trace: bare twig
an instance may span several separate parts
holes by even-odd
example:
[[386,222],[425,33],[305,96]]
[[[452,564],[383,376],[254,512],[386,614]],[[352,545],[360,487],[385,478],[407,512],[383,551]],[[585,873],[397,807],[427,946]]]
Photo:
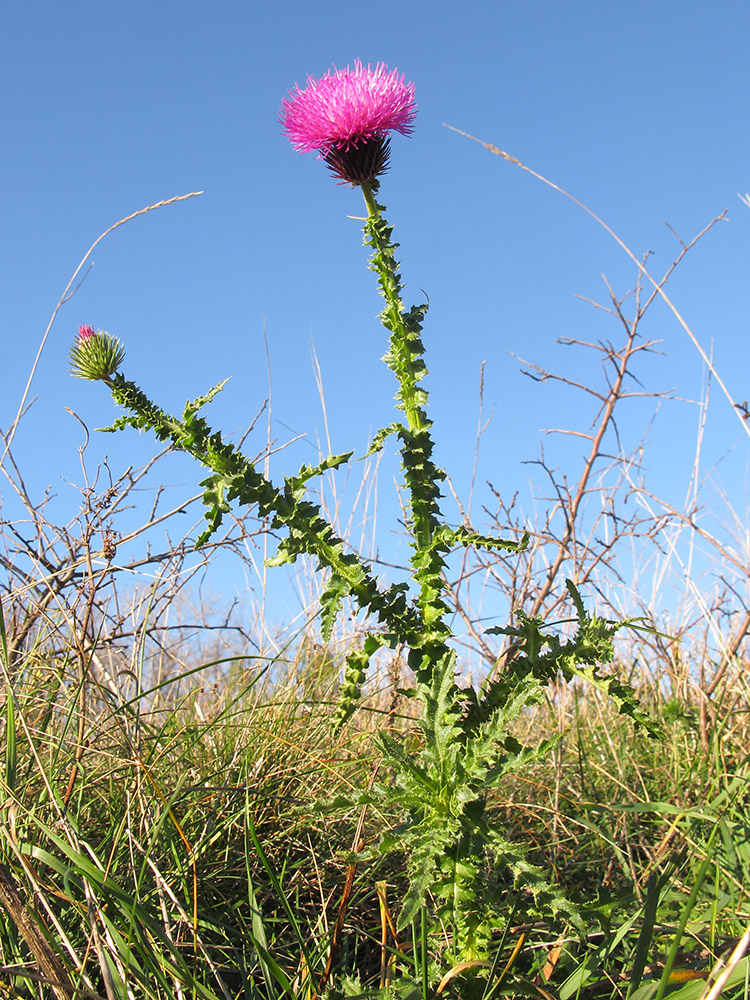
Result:
[[25,408],[32,382],[53,324],[61,308],[72,296],[79,286],[75,283],[84,266],[97,245],[108,235],[121,226],[142,215],[157,209],[201,195],[203,191],[197,191],[163,200],[140,209],[118,221],[103,232],[90,247],[80,262],[69,281],[55,308],[42,338],[29,374],[15,417],[5,441],[5,448],[0,459],[0,467],[4,462],[13,440],[20,420]]

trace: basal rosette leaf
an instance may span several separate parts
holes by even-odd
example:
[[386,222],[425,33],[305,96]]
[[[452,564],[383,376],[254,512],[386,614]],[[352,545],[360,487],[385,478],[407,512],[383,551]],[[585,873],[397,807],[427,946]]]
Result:
[[513,771],[518,771],[532,761],[545,756],[559,740],[558,736],[527,747],[518,742],[511,733],[511,727],[526,709],[542,701],[546,688],[533,678],[522,685],[502,704],[493,709],[484,720],[475,725],[471,713],[467,717],[467,734],[463,750],[463,764],[467,780],[477,791],[495,785],[501,777]]
[[576,907],[540,867],[528,861],[526,855],[526,850],[518,843],[508,840],[493,824],[487,827],[488,844],[496,863],[511,873],[514,887],[526,890],[533,898],[536,912],[542,915],[547,915],[551,912],[558,917],[572,923],[577,929],[582,930],[583,926],[580,915]]
[[445,780],[449,781],[459,755],[463,734],[461,725],[462,703],[460,690],[456,684],[455,673],[456,656],[454,651],[448,651],[433,668],[428,684],[418,685],[418,694],[423,703],[423,715],[421,726],[425,741],[424,756],[426,767]]

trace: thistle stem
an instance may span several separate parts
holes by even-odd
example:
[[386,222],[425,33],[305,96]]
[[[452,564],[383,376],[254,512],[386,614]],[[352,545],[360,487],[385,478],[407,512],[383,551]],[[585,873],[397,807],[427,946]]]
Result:
[[420,330],[427,306],[417,306],[405,310],[401,299],[402,285],[395,254],[397,244],[392,241],[392,229],[382,215],[383,210],[375,198],[375,187],[370,183],[361,183],[368,214],[364,225],[365,241],[373,250],[370,267],[377,273],[381,292],[386,304],[381,316],[382,323],[390,332],[390,349],[384,360],[396,377],[399,385],[395,405],[405,413],[407,426],[399,431],[405,483],[410,500],[414,577],[420,588],[419,609],[425,625],[423,640],[418,648],[412,650],[415,668],[430,673],[439,659],[446,654],[445,640],[451,632],[443,619],[447,609],[442,599],[442,583],[443,557],[448,548],[441,531],[442,524],[438,501],[443,473],[432,461],[433,443],[430,431],[431,423],[426,411],[429,393],[419,384],[427,373]]
[[361,183],[361,188],[368,212],[368,215],[372,218],[380,218],[380,210],[375,198],[371,182],[366,181]]
[[374,249],[372,268],[378,275],[382,294],[386,302],[386,308],[381,315],[384,324],[391,333],[389,355],[384,359],[398,379],[400,387],[396,402],[406,415],[409,428],[414,434],[427,433],[431,423],[425,411],[429,393],[417,385],[427,370],[422,360],[423,350],[419,337],[423,309],[408,323],[401,299],[401,280],[394,252],[397,245],[391,241],[391,230],[382,214],[382,206],[375,200],[375,194],[371,182],[363,182],[361,186],[368,212],[368,219],[365,226],[366,239]]

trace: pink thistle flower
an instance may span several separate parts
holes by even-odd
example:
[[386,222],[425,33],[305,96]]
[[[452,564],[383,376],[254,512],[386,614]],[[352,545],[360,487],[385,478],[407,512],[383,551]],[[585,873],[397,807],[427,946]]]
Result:
[[356,60],[353,69],[332,70],[318,80],[308,76],[308,86],[301,90],[297,85],[283,101],[280,119],[285,133],[298,152],[318,151],[331,170],[345,181],[356,184],[374,181],[387,167],[390,140],[386,137],[392,130],[408,136],[412,131],[416,110],[413,83],[404,83],[404,76],[380,63],[373,69]]
[[84,341],[91,337],[95,337],[95,332],[93,328],[89,325],[84,324],[79,327],[78,340],[80,341]]

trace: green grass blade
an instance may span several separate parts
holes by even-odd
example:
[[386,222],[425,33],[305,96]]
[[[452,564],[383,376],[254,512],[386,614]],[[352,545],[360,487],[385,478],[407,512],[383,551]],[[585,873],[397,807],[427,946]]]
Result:
[[643,922],[638,938],[634,960],[631,972],[627,997],[631,998],[641,983],[649,952],[652,941],[655,922],[662,889],[671,879],[674,873],[675,865],[670,865],[660,878],[655,871],[650,875],[647,886],[647,896],[643,914]]
[[249,809],[249,800],[246,793],[245,810],[246,831],[252,842],[255,851],[268,876],[274,891],[276,901],[280,903],[289,922],[289,926],[292,931],[305,962],[305,966],[311,974],[314,968],[313,959],[308,949],[303,931],[299,924],[294,910],[273,867],[270,863],[260,843]]
[[674,966],[686,926],[697,900],[710,866],[715,862],[710,852],[711,845],[718,829],[718,825],[713,828],[706,844],[706,855],[700,867],[690,894],[681,914],[680,922],[669,951],[655,1000],[662,1000],[668,985],[669,976]]

